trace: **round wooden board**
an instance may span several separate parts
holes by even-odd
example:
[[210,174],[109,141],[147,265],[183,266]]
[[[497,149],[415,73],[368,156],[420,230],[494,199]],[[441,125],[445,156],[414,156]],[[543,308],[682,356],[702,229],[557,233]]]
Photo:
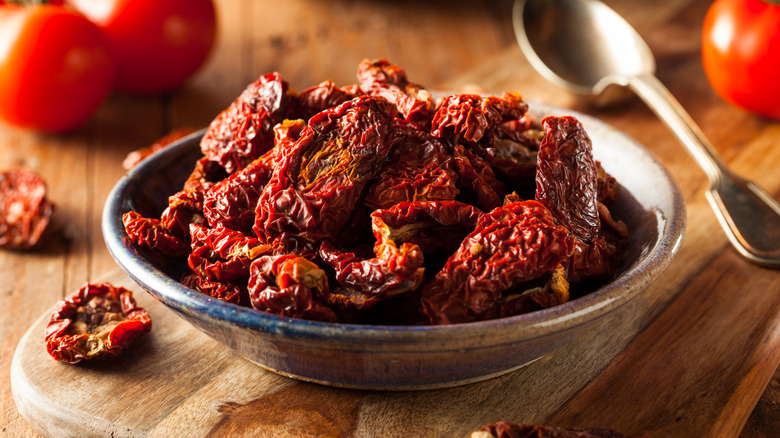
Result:
[[336,388],[296,381],[267,371],[242,358],[194,328],[137,287],[122,271],[116,270],[99,279],[135,290],[138,304],[148,309],[154,328],[122,356],[109,360],[70,365],[53,360],[45,351],[43,333],[50,314],[41,315],[18,343],[11,367],[12,392],[19,412],[35,431],[45,436],[102,436],[125,437],[164,436],[231,436],[245,434],[256,436],[442,436],[465,437],[483,425],[497,420],[579,427],[613,428],[626,433],[650,432],[654,436],[724,436],[723,431],[740,431],[778,362],[778,305],[753,306],[765,287],[739,298],[712,290],[709,304],[690,315],[693,303],[700,302],[699,284],[674,297],[661,281],[624,306],[606,316],[572,342],[524,368],[487,381],[449,389],[403,392],[364,391]]
[[[103,361],[84,362],[74,366],[53,360],[45,351],[43,335],[50,314],[41,315],[18,344],[11,367],[13,397],[20,412],[37,433],[46,436],[196,436],[245,432],[294,436],[309,434],[317,436],[371,435],[379,430],[390,436],[410,432],[415,436],[449,435],[465,436],[485,423],[501,419],[520,421],[541,421],[570,397],[620,351],[629,337],[604,339],[604,345],[590,344],[584,339],[513,373],[481,383],[443,390],[408,392],[379,392],[342,389],[295,381],[269,372],[245,360],[188,324],[137,287],[122,271],[115,271],[102,280],[134,290],[139,305],[146,308],[154,322],[151,334],[141,338],[123,356]],[[575,364],[565,359],[572,356],[581,358]],[[518,398],[517,393],[535,396]]]

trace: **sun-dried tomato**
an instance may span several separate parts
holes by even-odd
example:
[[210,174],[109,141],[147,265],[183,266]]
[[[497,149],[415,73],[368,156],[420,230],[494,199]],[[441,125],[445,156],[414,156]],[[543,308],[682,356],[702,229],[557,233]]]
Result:
[[327,274],[315,264],[305,258],[295,255],[279,255],[275,256],[263,256],[252,262],[248,287],[251,303],[254,309],[284,316],[323,321],[336,322],[336,313],[324,304],[327,299],[329,291]]
[[329,240],[323,241],[319,253],[321,259],[334,268],[336,280],[341,287],[331,291],[329,302],[338,307],[368,308],[383,300],[417,290],[424,279],[424,254],[444,253],[449,255],[463,238],[472,231],[482,212],[472,206],[455,201],[419,201],[399,203],[387,210],[375,210],[371,215],[373,234],[376,240],[374,247],[374,257],[362,257],[353,252],[340,250]]
[[171,234],[161,225],[160,220],[151,218],[144,218],[138,212],[130,211],[123,215],[122,220],[128,237],[134,244],[152,249],[164,255],[174,257],[185,257],[190,251],[190,246],[184,241]]
[[258,202],[254,230],[258,235],[273,238],[284,233],[291,233],[312,243],[336,235],[347,222],[365,185],[377,175],[391,150],[394,138],[392,117],[396,108],[382,97],[362,96],[313,116],[298,140],[278,160],[271,179],[265,188]]
[[168,205],[161,215],[160,224],[167,234],[174,236],[181,241],[185,243],[189,243],[189,226],[193,223],[202,225],[206,223],[206,219],[203,214],[203,192],[191,189],[185,189],[169,197],[168,201]]
[[188,257],[188,266],[200,276],[211,281],[222,282],[232,282],[249,276],[249,266],[252,260],[271,251],[270,245],[261,243],[257,238],[247,236],[240,232],[223,227],[209,228],[192,223],[190,227],[192,250]]
[[229,282],[220,282],[207,279],[194,272],[182,276],[181,281],[183,285],[220,300],[244,306],[249,306],[249,302],[248,293],[245,288],[238,284]]
[[201,192],[208,189],[216,182],[220,181],[226,177],[227,173],[223,167],[218,163],[210,160],[205,156],[197,161],[193,171],[183,185],[183,190],[193,190]]
[[127,170],[131,169],[143,160],[152,154],[168,146],[174,142],[194,132],[194,130],[190,128],[181,128],[172,131],[156,141],[150,146],[133,151],[129,153],[123,162],[123,167]]
[[349,91],[351,90],[336,87],[335,83],[329,80],[327,80],[319,84],[303,91],[298,96],[298,101],[299,107],[296,115],[304,120],[308,120],[314,115],[320,112],[343,103],[356,97],[361,93]]
[[289,117],[290,112],[294,110],[295,95],[288,91],[289,85],[278,73],[269,73],[259,78],[247,87],[237,99],[226,109],[219,114],[209,126],[200,143],[201,149],[210,160],[218,162],[230,173],[241,169],[273,147],[274,141],[273,126]]
[[647,438],[648,434],[627,436],[615,430],[610,429],[575,428],[565,427],[549,426],[537,424],[520,424],[502,421],[498,421],[483,426],[479,430],[472,433],[469,438]]
[[401,68],[385,60],[371,60],[365,59],[359,64],[357,74],[361,90],[369,95],[382,96],[396,106],[399,113],[405,120],[421,125],[428,124],[434,112],[435,106],[431,93],[420,85],[409,82],[405,71]]
[[474,231],[465,238],[459,248],[447,261],[444,267],[423,290],[422,301],[424,310],[433,324],[444,324],[496,318],[500,316],[500,307],[496,305],[503,294],[556,269],[573,251],[574,239],[565,227],[556,225],[550,211],[537,201],[532,200],[506,205],[481,216]]
[[499,310],[498,317],[504,317],[526,313],[562,304],[569,300],[569,283],[566,278],[566,271],[562,263],[554,270],[534,281],[502,295],[496,302],[496,306]]
[[459,177],[457,185],[461,193],[460,199],[470,204],[478,205],[485,211],[491,210],[501,205],[506,191],[504,184],[498,180],[492,168],[484,160],[460,144],[454,148],[454,157]]
[[597,200],[598,192],[598,170],[592,155],[591,140],[579,122],[574,117],[548,117],[542,120],[545,136],[539,149],[537,172],[536,199],[550,209],[558,223],[565,225],[574,235],[587,243],[596,236],[600,228]]
[[286,120],[274,126],[275,147],[255,160],[240,171],[234,173],[208,189],[204,194],[204,214],[210,226],[215,227],[220,226],[233,229],[247,234],[252,231],[257,203],[264,188],[271,178],[279,150],[290,147],[299,137],[306,124],[301,120]]
[[520,119],[528,111],[528,105],[523,101],[521,96],[515,93],[507,93],[500,98],[493,96],[486,97],[466,94],[446,96],[439,104],[432,121],[431,133],[438,138],[455,140],[457,144],[461,139],[467,142],[478,142],[489,132],[500,128],[501,123]]
[[147,312],[136,304],[132,292],[122,287],[117,287],[107,283],[84,285],[70,297],[58,302],[45,330],[45,342],[48,353],[55,359],[74,364],[87,359],[114,357],[125,351],[135,339],[151,330],[151,320]]
[[370,187],[364,202],[371,208],[389,208],[400,202],[435,200],[453,200],[459,193],[456,184],[458,175],[455,169],[455,162],[442,143],[430,134],[413,125],[397,121],[395,127],[397,140],[390,155],[388,164],[380,173],[375,184]]
[[250,232],[254,223],[255,209],[263,189],[269,180],[273,171],[273,149],[239,171],[232,174],[213,186],[204,193],[203,212],[211,227],[221,226],[246,233]]
[[0,172],[0,248],[16,250],[29,250],[36,246],[39,242],[50,221],[54,207],[52,203],[48,201],[46,184],[43,179],[31,170],[21,169],[12,171]]
[[598,201],[606,205],[608,205],[617,200],[618,194],[618,187],[616,179],[607,173],[603,168],[598,160],[595,161],[597,172],[598,193],[597,197]]
[[465,237],[473,231],[478,221],[484,213],[474,206],[457,201],[420,201],[408,203],[400,203],[386,210],[377,210],[372,213],[372,222],[375,236],[380,235],[397,243],[411,242],[419,246],[426,256],[433,253],[442,252],[450,255],[456,250]]
[[599,231],[599,235],[588,242],[577,241],[573,255],[567,263],[567,277],[572,282],[580,282],[586,280],[605,280],[613,276],[619,262],[622,258],[622,254],[624,243],[629,234],[625,222],[613,220],[611,213],[605,205],[599,202],[598,210],[602,227]]

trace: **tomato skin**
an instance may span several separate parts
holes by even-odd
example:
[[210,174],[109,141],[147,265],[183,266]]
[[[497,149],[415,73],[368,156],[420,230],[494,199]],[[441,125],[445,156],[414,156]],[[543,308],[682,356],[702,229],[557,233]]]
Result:
[[760,0],[716,0],[710,7],[703,23],[702,46],[702,59],[705,73],[714,90],[725,100],[750,111],[769,118],[780,119],[780,4],[767,2]]
[[19,127],[57,133],[69,131],[86,122],[110,93],[115,71],[115,65],[106,40],[99,28],[79,14],[57,6],[47,5],[24,7],[4,4],[0,6],[0,118]]
[[118,67],[115,88],[120,91],[137,94],[156,94],[177,88],[203,64],[212,48],[216,35],[216,15],[212,0],[69,0],[68,4],[82,13],[99,26],[107,36],[115,54]]

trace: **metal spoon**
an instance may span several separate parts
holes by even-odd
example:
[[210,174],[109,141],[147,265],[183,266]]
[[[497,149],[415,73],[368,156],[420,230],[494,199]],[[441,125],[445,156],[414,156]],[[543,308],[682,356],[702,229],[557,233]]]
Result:
[[737,176],[728,168],[702,132],[672,95],[654,75],[655,62],[650,49],[634,29],[613,10],[596,0],[517,0],[514,5],[513,18],[515,33],[522,49],[534,68],[550,81],[566,89],[581,94],[598,96],[601,101],[613,99],[628,87],[638,95],[676,135],[707,175],[711,184],[706,195],[730,241],[741,254],[754,263],[767,267],[780,268],[780,204],[769,194],[753,183]]

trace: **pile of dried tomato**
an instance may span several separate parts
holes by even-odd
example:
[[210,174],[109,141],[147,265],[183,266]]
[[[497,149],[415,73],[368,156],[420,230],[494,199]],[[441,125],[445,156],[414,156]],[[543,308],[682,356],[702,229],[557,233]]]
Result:
[[603,281],[613,276],[627,232],[624,223],[612,219],[608,206],[617,198],[617,184],[592,157],[591,141],[576,118],[548,117],[536,126],[527,114],[528,106],[516,92],[499,97],[464,94],[448,96],[436,101],[425,88],[409,81],[404,70],[384,60],[365,60],[358,66],[358,84],[339,88],[329,80],[297,94],[277,72],[261,76],[212,122],[200,142],[203,155],[181,191],[173,195],[160,218],[146,218],[131,210],[122,217],[128,235],[134,243],[186,261],[189,269],[181,279],[185,285],[216,298],[274,314],[313,320],[379,324],[447,324],[498,318],[557,305],[570,299],[570,285]]

